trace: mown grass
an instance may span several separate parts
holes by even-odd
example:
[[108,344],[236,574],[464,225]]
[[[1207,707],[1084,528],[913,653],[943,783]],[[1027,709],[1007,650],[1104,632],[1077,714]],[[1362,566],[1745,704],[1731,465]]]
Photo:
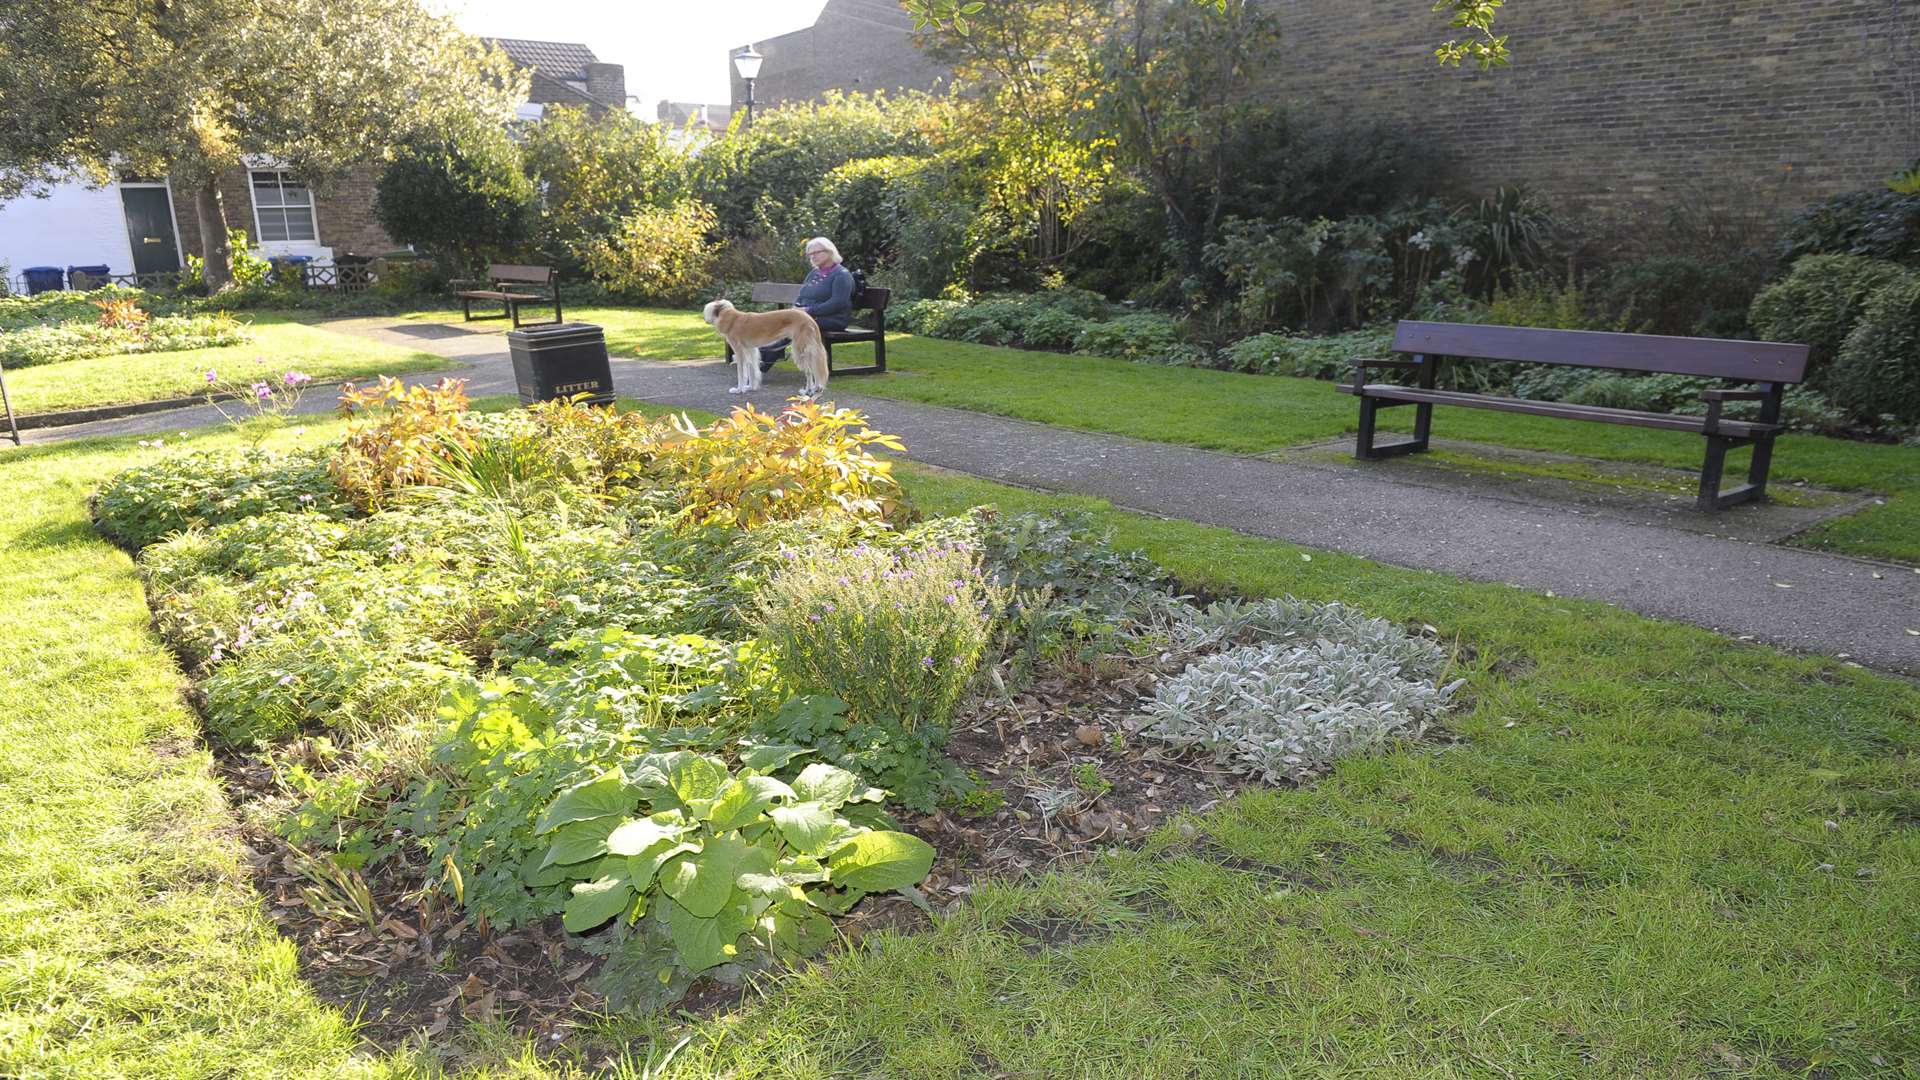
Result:
[[[616,357],[639,357],[658,360],[683,360],[719,357],[724,346],[713,330],[702,321],[698,307],[689,310],[597,306],[567,307],[562,310],[567,320],[602,325],[610,353]],[[459,311],[428,310],[406,314],[405,319],[454,325],[473,332],[505,333],[512,328],[508,322],[466,322]],[[539,319],[539,313],[527,308],[528,316]]]
[[[177,670],[151,633],[131,561],[90,531],[84,496],[108,475],[147,454],[122,440],[32,449],[0,460],[19,509],[1,525],[0,685],[13,705],[0,721],[0,1020],[0,1075],[89,1076],[425,1075],[457,1064],[486,1077],[573,1075],[584,1065],[628,1077],[689,1034],[667,1073],[676,1076],[1790,1076],[1885,1076],[1920,1070],[1920,691],[1907,683],[1585,603],[1408,570],[913,467],[902,470],[912,499],[933,514],[991,501],[1007,509],[1079,508],[1198,587],[1345,601],[1390,618],[1429,623],[1460,646],[1468,707],[1448,725],[1459,740],[1347,762],[1314,789],[1252,792],[1084,869],[979,889],[927,934],[882,936],[766,988],[739,1013],[708,1021],[592,1024],[543,1054],[493,1028],[472,1028],[390,1058],[357,1050],[346,1019],[314,1000],[253,896]],[[1042,922],[1054,945],[1022,929]]]
[[187,683],[151,630],[144,597],[128,556],[96,537],[84,501],[102,480],[146,454],[121,440],[10,451],[0,465],[13,510],[0,519],[0,682],[9,706],[0,712],[0,930],[0,1075],[44,1077],[168,1076],[305,1076],[344,1068],[355,1042],[346,1019],[315,1000],[301,982],[294,948],[277,936],[249,882],[227,807],[199,741],[198,718],[182,699]]
[[139,354],[117,354],[7,371],[7,385],[16,413],[31,414],[170,399],[196,395],[206,390],[205,371],[215,369],[223,380],[273,379],[293,368],[322,381],[379,374],[400,374],[446,367],[449,361],[433,354],[347,337],[300,323],[295,316],[276,313],[247,313],[239,316],[255,339],[250,343],[225,347]]

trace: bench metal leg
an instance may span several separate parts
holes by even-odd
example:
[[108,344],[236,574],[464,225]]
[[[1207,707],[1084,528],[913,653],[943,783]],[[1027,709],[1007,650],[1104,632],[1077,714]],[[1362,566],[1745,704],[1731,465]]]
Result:
[[1375,460],[1427,451],[1430,434],[1432,403],[1419,403],[1416,408],[1415,435],[1410,440],[1384,446],[1375,445],[1377,410],[1410,403],[1389,401],[1360,395],[1360,412],[1355,457],[1361,460]]
[[[1709,435],[1696,507],[1702,512],[1713,513],[1739,504],[1765,499],[1766,478],[1770,465],[1772,440]],[[1754,445],[1753,456],[1748,475],[1749,482],[1731,490],[1721,490],[1727,451],[1750,443]]]

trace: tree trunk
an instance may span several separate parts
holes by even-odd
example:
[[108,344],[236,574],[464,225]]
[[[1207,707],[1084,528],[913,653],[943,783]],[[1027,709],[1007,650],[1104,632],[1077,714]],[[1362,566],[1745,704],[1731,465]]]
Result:
[[222,196],[218,186],[218,174],[214,171],[199,183],[195,198],[201,241],[201,255],[203,260],[202,279],[211,295],[232,284],[230,264],[231,250],[228,240],[228,228]]

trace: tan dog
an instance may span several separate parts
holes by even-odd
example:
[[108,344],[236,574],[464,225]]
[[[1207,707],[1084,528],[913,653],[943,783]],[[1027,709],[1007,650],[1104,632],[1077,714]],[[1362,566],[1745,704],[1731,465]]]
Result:
[[795,308],[759,313],[738,311],[729,301],[722,299],[705,304],[702,317],[727,341],[733,353],[737,374],[736,384],[729,393],[745,394],[761,388],[760,348],[784,340],[790,340],[793,358],[805,377],[805,396],[812,397],[825,389],[829,374],[826,349],[817,324],[807,312]]

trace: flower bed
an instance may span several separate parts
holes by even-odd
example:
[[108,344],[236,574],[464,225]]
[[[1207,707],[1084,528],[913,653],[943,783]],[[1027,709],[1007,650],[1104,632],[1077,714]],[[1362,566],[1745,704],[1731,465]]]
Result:
[[[188,669],[261,844],[279,847],[263,879],[321,956],[384,950],[389,965],[438,971],[469,931],[545,943],[613,1009],[648,1011],[680,999],[701,976],[723,983],[818,952],[855,911],[905,913],[974,873],[1010,870],[1152,828],[1166,812],[1253,777],[1309,779],[1339,756],[1413,736],[1443,713],[1450,690],[1434,684],[1447,659],[1432,643],[1344,609],[1305,604],[1197,610],[1174,592],[1161,570],[1068,522],[991,513],[918,520],[871,447],[899,445],[852,412],[798,403],[776,418],[745,410],[708,427],[558,404],[498,416],[467,412],[459,385],[382,386],[346,395],[360,415],[339,445],[302,453],[164,457],[114,478],[94,502],[100,530],[138,550],[158,628]],[[1215,707],[1209,665],[1230,664],[1294,707],[1285,735],[1315,752],[1275,759],[1275,733],[1252,724],[1204,731],[1142,709],[1164,675],[1185,718]],[[1061,727],[1068,710],[1018,705],[1097,692],[1102,706]],[[1182,786],[1168,771],[1215,778]]]

